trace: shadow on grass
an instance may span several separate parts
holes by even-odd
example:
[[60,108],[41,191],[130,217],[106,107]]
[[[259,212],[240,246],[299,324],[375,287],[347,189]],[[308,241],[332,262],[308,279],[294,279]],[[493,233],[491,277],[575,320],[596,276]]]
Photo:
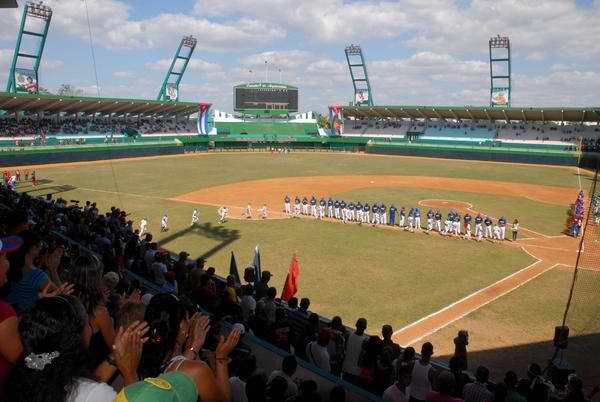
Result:
[[[77,187],[71,185],[65,184],[67,185],[53,185],[42,187],[44,186],[39,185],[35,187],[29,186],[29,188],[24,191],[22,191],[22,188],[17,187],[17,189],[25,193],[37,193],[45,195],[48,194],[58,194],[70,191],[77,189]],[[46,184],[52,183],[49,180]]]
[[[208,239],[219,241],[219,244],[204,252],[199,256],[207,259],[222,249],[233,243],[240,238],[239,230],[232,230],[222,226],[215,226],[208,222],[204,223],[205,224],[191,226],[177,232],[172,233],[160,241],[159,242],[159,246],[163,246],[183,236],[194,235]],[[170,250],[177,253],[182,250]]]
[[[491,374],[491,380],[495,382],[501,382],[507,370],[515,371],[519,377],[526,377],[527,368],[530,363],[537,363],[543,368],[549,367],[549,363],[554,355],[555,351],[553,340],[548,341],[516,345],[472,352],[468,353],[469,372],[474,373],[479,365],[489,367]],[[600,356],[600,333],[569,337],[568,348],[563,351],[559,351],[555,358],[556,365],[561,367],[563,371],[550,368],[547,374],[556,378],[560,383],[565,380],[570,369],[575,370],[583,380],[587,393],[595,386],[600,384],[600,369],[594,356]],[[436,360],[448,363],[452,355],[438,356]],[[470,339],[471,348],[477,344],[476,339]],[[447,340],[451,343],[452,339]]]

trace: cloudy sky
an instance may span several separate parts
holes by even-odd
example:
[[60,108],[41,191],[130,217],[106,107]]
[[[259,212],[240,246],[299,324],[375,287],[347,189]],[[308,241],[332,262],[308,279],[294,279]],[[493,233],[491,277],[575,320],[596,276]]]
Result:
[[[281,81],[300,87],[300,110],[325,111],[328,104],[345,104],[352,99],[353,92],[343,49],[350,43],[360,44],[365,54],[376,104],[483,105],[488,103],[489,85],[488,39],[497,34],[510,36],[513,55],[513,104],[532,106],[600,106],[600,0],[409,0],[387,1],[309,0],[87,0],[95,48],[101,96],[155,98],[181,35],[191,34],[198,38],[198,45],[180,88],[180,100],[212,102],[218,110],[232,111],[232,85],[265,79],[264,60],[271,66],[269,81]],[[55,10],[40,70],[40,84],[53,92],[61,83],[69,83],[84,90],[87,95],[96,95],[84,4],[82,0],[45,0]],[[20,11],[1,9],[0,14],[0,86],[4,89],[18,29]]]

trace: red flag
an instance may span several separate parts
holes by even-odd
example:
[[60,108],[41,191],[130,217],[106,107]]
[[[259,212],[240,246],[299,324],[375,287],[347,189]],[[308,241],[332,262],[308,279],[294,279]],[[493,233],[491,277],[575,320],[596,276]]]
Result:
[[295,253],[292,258],[289,270],[286,279],[281,297],[281,299],[287,301],[296,294],[298,290],[299,276],[299,267],[297,259]]

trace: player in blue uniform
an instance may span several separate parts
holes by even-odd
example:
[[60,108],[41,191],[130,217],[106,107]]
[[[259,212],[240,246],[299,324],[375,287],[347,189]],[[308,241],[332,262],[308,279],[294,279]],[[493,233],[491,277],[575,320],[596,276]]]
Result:
[[483,236],[483,229],[482,225],[483,219],[479,213],[478,213],[476,217],[475,218],[475,237],[476,235],[478,241],[481,241]]
[[427,213],[427,233],[430,234],[432,229],[433,229],[433,220],[434,214],[431,208],[430,208]]
[[396,211],[397,211],[394,205],[392,204],[389,209],[389,223],[391,226],[395,226],[395,221]]
[[502,215],[498,221],[498,225],[500,229],[500,240],[503,241],[505,240],[506,232],[506,227],[507,221],[505,217],[503,216]]
[[355,219],[355,206],[354,202],[350,202],[348,205],[348,220],[350,221],[354,221]]
[[461,222],[461,218],[459,213],[457,211],[454,216],[453,228],[453,232],[456,237],[460,236],[461,232],[460,226]]
[[490,217],[486,215],[484,222],[485,229],[484,238],[490,238],[490,240],[493,236],[493,231],[492,233],[493,228],[492,227],[492,223],[493,223]]
[[415,228],[417,231],[421,231],[422,230],[420,216],[420,210],[417,206],[413,211]]

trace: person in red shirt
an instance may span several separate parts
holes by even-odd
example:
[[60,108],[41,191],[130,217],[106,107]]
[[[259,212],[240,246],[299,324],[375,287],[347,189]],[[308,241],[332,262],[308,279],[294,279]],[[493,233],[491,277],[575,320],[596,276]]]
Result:
[[[18,323],[16,313],[12,306],[0,298],[0,400],[3,393],[3,384],[5,379],[9,372],[12,365],[18,358],[22,351],[22,346],[18,332]],[[16,250],[22,245],[22,241],[17,235],[8,237],[0,238],[0,287],[6,283],[7,279],[7,274],[10,265],[6,255],[11,252]]]

